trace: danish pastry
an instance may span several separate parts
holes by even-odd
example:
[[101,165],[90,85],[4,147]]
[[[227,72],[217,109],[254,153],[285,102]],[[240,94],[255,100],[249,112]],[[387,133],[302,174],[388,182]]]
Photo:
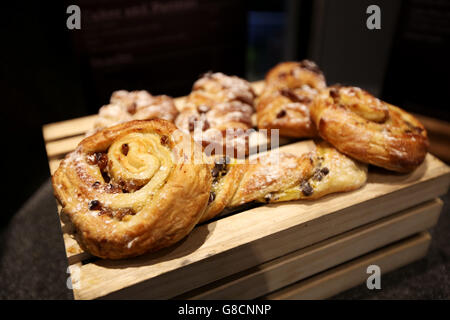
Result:
[[300,156],[274,151],[258,156],[255,160],[238,161],[234,159],[226,159],[218,157],[212,170],[213,180],[209,206],[200,221],[205,221],[212,218],[226,208],[236,207],[253,201],[268,203],[305,199],[310,200],[317,199],[331,193],[349,191],[361,187],[367,179],[367,166],[351,159],[339,152],[327,143],[323,141],[317,145],[315,150]]
[[326,87],[325,79],[323,74],[314,62],[308,60],[304,60],[300,62],[288,62],[280,63],[268,72],[266,76],[264,90],[258,99],[256,108],[258,128],[267,129],[279,129],[279,135],[293,138],[312,137],[318,135],[310,118],[310,107],[311,103],[318,92]]
[[412,115],[397,107],[376,98],[360,88],[354,87],[333,86],[321,92],[315,100],[311,109],[311,116],[321,137],[329,142],[341,152],[358,160],[398,172],[410,172],[422,163],[426,155],[429,144],[426,131],[422,124]]
[[112,126],[116,124],[133,120],[142,120],[155,119],[159,118],[173,122],[178,114],[178,111],[171,97],[165,95],[153,96],[145,90],[129,92],[125,90],[114,91],[110,99],[110,104],[104,106],[100,108],[98,116],[94,124],[94,132],[104,128]]
[[93,255],[104,258],[116,259],[134,256],[171,245],[186,236],[198,222],[204,212],[209,199],[212,179],[209,165],[204,161],[198,161],[198,156],[203,157],[201,146],[195,143],[190,135],[182,133],[170,122],[160,119],[147,121],[133,121],[117,125],[98,132],[84,139],[73,152],[66,156],[52,178],[55,195],[75,227],[82,244]]
[[235,76],[228,76],[221,73],[208,73],[195,82],[193,90],[187,98],[186,104],[174,123],[181,129],[193,134],[195,140],[201,142],[203,146],[213,152],[206,152],[213,155],[218,149],[223,154],[227,152],[230,154],[245,156],[248,152],[248,129],[252,128],[252,116],[255,111],[253,105],[255,94],[253,90],[248,82]]

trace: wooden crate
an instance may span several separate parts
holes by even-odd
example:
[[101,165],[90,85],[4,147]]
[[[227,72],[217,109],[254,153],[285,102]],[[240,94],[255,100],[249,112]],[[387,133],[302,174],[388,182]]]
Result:
[[[363,259],[367,253],[432,227],[436,223],[442,204],[436,197],[446,193],[450,179],[450,169],[429,153],[422,166],[410,174],[402,175],[371,168],[367,184],[362,188],[353,192],[330,195],[316,201],[298,201],[276,204],[265,205],[235,213],[196,227],[187,238],[171,247],[158,252],[131,259],[115,261],[97,259],[82,250],[74,238],[71,222],[62,221],[62,230],[74,286],[75,299],[119,298],[257,298],[296,282],[303,283],[307,277],[315,276],[322,280],[320,273],[338,265],[359,257]],[[44,126],[43,131],[51,173],[55,170],[65,154],[74,149],[87,130],[91,129],[95,116],[81,118]],[[306,285],[295,284],[293,297],[325,297],[345,289],[344,282],[355,283],[354,275],[338,270],[331,279],[341,285],[330,285],[328,292],[323,281],[315,280]],[[392,269],[424,254],[423,235],[421,241],[402,248],[415,254],[404,254],[402,250],[387,249],[383,259]],[[293,153],[300,154],[310,149],[311,141],[301,141],[280,148]],[[183,98],[179,98],[175,101],[179,107],[183,102]],[[255,91],[260,90],[261,83],[255,83]],[[277,298],[276,292],[266,298]]]
[[[442,200],[435,199],[410,209],[404,210],[398,213],[323,241],[238,273],[179,296],[178,299],[253,299],[319,273],[368,253],[432,227],[437,223],[442,206]],[[322,292],[329,289],[323,287]],[[321,298],[327,295],[322,293]]]

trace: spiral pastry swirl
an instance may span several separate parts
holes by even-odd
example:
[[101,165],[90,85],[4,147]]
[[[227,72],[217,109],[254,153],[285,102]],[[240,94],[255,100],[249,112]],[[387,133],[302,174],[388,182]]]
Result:
[[198,156],[202,157],[201,147],[192,140],[191,136],[181,132],[172,124],[164,120],[140,121],[136,120],[105,129],[84,139],[73,152],[67,155],[53,176],[53,184],[56,197],[62,205],[64,213],[68,215],[75,227],[82,244],[93,255],[103,258],[116,259],[130,257],[168,246],[178,241],[188,234],[200,219],[207,205],[211,186],[210,166],[204,161],[198,161]]
[[354,87],[333,86],[321,92],[314,102],[311,108],[311,117],[315,124],[321,137],[329,142],[341,152],[358,160],[398,172],[409,172],[415,169],[424,161],[429,144],[425,128],[416,118],[402,109],[380,100],[360,88]]

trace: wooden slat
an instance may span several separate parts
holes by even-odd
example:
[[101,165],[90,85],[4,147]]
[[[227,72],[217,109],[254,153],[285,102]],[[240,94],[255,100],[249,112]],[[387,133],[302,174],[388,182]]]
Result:
[[[371,265],[376,265],[380,267],[381,271],[381,278],[385,274],[422,258],[426,255],[432,238],[428,232],[424,232],[397,243],[391,245],[327,271],[267,295],[260,297],[262,299],[272,300],[305,299],[323,299],[331,297],[339,293],[363,283],[365,283],[369,275],[367,273],[367,267]],[[381,279],[381,286],[383,289],[383,283]]]
[[430,228],[437,223],[443,204],[441,200],[437,199],[425,203],[356,229],[326,240],[317,244],[305,248],[223,279],[206,286],[179,296],[175,299],[253,299],[286,286],[293,283],[353,259],[394,242]]
[[54,123],[43,125],[43,137],[46,142],[77,135],[84,135],[87,131],[92,130],[95,119],[98,115],[92,115],[84,117]]
[[[69,274],[70,272],[70,277],[69,279],[68,278],[66,283],[69,289],[69,284],[71,285],[71,289],[78,287],[79,283],[79,271],[81,267],[81,262],[78,263],[74,264],[68,266],[67,271]],[[69,280],[70,278],[70,283],[69,282]]]
[[78,144],[82,141],[85,136],[83,135],[77,135],[79,136],[75,136],[61,140],[57,140],[49,142],[46,143],[46,149],[48,158],[51,159],[57,156],[61,156],[66,154],[74,150]]

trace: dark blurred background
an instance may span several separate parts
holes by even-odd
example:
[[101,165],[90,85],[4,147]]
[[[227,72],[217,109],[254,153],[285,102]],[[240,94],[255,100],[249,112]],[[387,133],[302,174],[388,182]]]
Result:
[[[176,96],[188,94],[194,81],[203,73],[210,70],[233,74],[252,80],[262,79],[269,68],[284,60],[313,59],[322,68],[330,85],[335,82],[360,86],[388,101],[411,111],[450,122],[448,93],[450,88],[450,2],[446,0],[365,1],[301,0],[297,1],[171,0],[139,1],[129,0],[66,1],[11,1],[1,12],[1,69],[2,111],[3,170],[6,208],[1,215],[0,228],[4,228],[13,215],[27,199],[50,175],[41,130],[42,125],[95,113],[107,102],[112,91],[119,89],[146,89],[152,93]],[[366,26],[366,7],[376,3],[381,9],[381,30],[369,30]],[[81,30],[66,29],[67,7],[76,3],[81,9]]]

